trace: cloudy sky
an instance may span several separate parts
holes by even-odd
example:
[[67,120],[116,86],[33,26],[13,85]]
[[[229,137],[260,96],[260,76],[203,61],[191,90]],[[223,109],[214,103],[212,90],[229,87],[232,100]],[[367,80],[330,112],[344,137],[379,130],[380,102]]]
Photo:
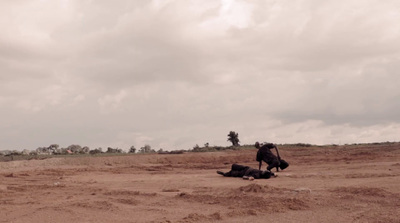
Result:
[[251,144],[257,141],[280,143],[340,144],[391,141],[400,141],[400,1],[396,0],[324,0],[191,0],[14,0],[0,2],[0,149],[34,149],[56,143],[63,147],[73,144],[94,148],[111,146],[127,149],[133,144],[137,149],[146,144],[157,150],[191,149],[196,144],[203,146],[207,141],[211,145],[228,146],[227,135],[231,130],[238,132],[241,144]]

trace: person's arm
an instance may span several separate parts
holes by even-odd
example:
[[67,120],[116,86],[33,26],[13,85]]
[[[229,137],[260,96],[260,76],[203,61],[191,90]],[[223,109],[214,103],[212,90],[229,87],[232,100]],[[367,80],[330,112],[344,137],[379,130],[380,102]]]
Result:
[[275,151],[276,149],[278,159],[280,160],[281,159],[279,153],[278,149],[276,145],[274,145]]
[[261,170],[262,162],[262,161],[263,160],[259,161],[259,170]]

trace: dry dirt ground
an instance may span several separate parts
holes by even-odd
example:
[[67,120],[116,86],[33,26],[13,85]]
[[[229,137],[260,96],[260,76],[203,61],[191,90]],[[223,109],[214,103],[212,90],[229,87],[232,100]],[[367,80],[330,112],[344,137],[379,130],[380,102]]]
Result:
[[400,143],[389,144],[349,146],[315,147],[280,147],[281,157],[291,163],[287,170],[279,172],[278,178],[249,181],[238,178],[229,178],[216,174],[216,170],[228,171],[232,162],[257,167],[255,160],[256,149],[204,153],[129,155],[124,156],[52,158],[48,159],[5,162],[0,162],[0,222],[168,222],[400,222]]

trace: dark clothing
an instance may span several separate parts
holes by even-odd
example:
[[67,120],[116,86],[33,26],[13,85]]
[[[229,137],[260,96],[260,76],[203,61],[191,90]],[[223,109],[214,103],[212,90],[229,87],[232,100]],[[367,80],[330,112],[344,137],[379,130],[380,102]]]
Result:
[[265,161],[268,165],[267,170],[271,171],[270,170],[275,167],[278,168],[280,164],[279,159],[278,157],[271,152],[271,149],[276,147],[271,143],[269,143],[264,145],[260,148],[259,148],[257,153],[256,160],[259,162]]
[[253,177],[256,179],[262,179],[260,178],[266,179],[270,178],[272,175],[272,173],[268,171],[263,171],[252,168],[248,166],[245,166],[237,164],[232,164],[231,170],[230,171],[225,173],[218,171],[216,172],[226,177],[245,177],[243,176],[249,177]]

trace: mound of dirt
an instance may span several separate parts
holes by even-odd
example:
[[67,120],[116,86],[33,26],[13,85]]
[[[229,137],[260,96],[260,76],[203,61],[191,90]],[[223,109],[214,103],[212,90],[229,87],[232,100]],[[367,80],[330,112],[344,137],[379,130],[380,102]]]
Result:
[[113,204],[111,202],[105,201],[80,201],[71,204],[70,207],[76,207],[84,209],[88,209],[104,211],[113,211],[118,210],[118,207],[117,207]]
[[[272,187],[267,185],[263,186],[262,186],[258,184],[252,184],[244,186],[238,188],[239,191],[242,192],[262,193],[270,192],[274,190],[275,188]],[[237,192],[237,189],[234,189],[234,192]]]
[[190,203],[194,202],[203,204],[204,205],[212,205],[227,206],[236,211],[235,216],[255,215],[264,213],[283,212],[291,210],[304,210],[309,209],[310,194],[303,194],[299,197],[299,193],[293,194],[289,189],[280,189],[267,185],[262,185],[254,183],[247,185],[232,189],[228,191],[224,190],[220,191],[214,191],[211,193],[207,191],[202,192],[196,191],[193,193],[181,193],[176,196],[185,201]]
[[337,193],[341,193],[354,195],[363,196],[367,196],[386,197],[393,196],[395,195],[389,192],[388,192],[381,188],[360,187],[359,187],[338,187],[330,191]]
[[137,206],[136,205],[140,204],[140,201],[136,200],[137,199],[127,198],[121,198],[119,199],[112,199],[113,202],[124,204],[131,205]]
[[210,215],[207,215],[195,213],[192,213],[185,217],[184,217],[182,221],[179,222],[198,222],[196,221],[205,222],[213,222],[218,220],[222,220],[222,217],[220,213],[218,212],[216,212]]
[[118,190],[112,190],[114,191],[109,191],[104,193],[104,195],[111,196],[117,196],[121,195],[126,196],[157,196],[157,193],[148,193],[137,191]]
[[283,210],[305,210],[309,209],[309,204],[308,206],[307,201],[306,199],[294,198],[284,198],[280,203]]

